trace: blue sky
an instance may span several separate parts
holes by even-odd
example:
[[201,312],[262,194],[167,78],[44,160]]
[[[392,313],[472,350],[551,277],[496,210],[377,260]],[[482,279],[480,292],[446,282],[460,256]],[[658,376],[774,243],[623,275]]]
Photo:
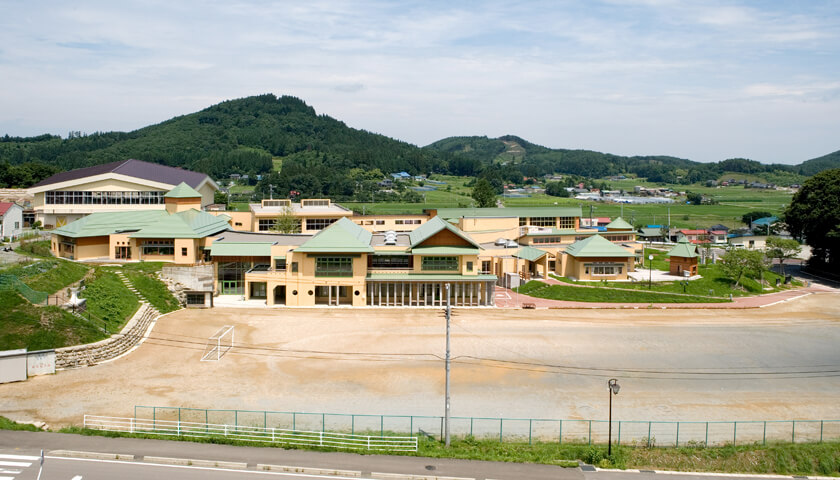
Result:
[[295,95],[315,108],[352,126],[421,145],[452,135],[518,135],[530,141],[555,148],[583,148],[624,155],[668,154],[706,162],[741,156],[765,162],[796,163],[840,149],[840,1],[673,1],[669,0],[393,2],[381,1],[314,1],[298,2],[220,1],[69,2],[0,0],[0,134],[19,136],[136,129],[228,99],[266,93]]

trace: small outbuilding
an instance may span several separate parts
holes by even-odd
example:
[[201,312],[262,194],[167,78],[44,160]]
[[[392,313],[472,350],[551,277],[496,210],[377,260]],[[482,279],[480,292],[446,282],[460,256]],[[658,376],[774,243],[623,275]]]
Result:
[[669,269],[670,274],[680,276],[685,276],[684,272],[688,272],[688,276],[693,276],[698,274],[698,258],[697,247],[693,244],[683,235],[675,246],[667,254],[670,266]]

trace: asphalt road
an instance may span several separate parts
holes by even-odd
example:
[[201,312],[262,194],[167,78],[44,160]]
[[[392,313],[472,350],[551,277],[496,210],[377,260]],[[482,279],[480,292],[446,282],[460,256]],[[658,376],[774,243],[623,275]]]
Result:
[[[341,479],[354,477],[306,473],[302,474],[257,470],[257,464],[292,465],[297,467],[355,470],[362,472],[361,478],[410,479],[458,478],[481,480],[497,479],[502,480],[652,480],[663,477],[663,472],[639,472],[591,471],[591,467],[568,469],[544,465],[486,462],[446,459],[331,453],[203,444],[157,440],[95,437],[52,433],[0,431],[0,480],[28,480],[37,478],[40,449],[47,451],[41,480],[137,479],[164,478],[221,480],[226,479],[277,478],[296,480],[319,478]],[[149,458],[157,455],[170,457],[219,462],[243,462],[248,466],[244,469],[235,469],[189,465],[171,465],[158,463]],[[135,460],[110,460],[54,456],[49,453],[58,449],[78,451],[135,455]],[[665,478],[676,476],[688,480],[735,477],[723,474],[668,473]],[[738,475],[739,479],[767,479],[767,476]]]

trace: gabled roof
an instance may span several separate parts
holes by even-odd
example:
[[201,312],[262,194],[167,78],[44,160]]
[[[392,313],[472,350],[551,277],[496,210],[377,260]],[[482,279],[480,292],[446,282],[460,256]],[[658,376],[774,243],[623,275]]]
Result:
[[13,206],[17,206],[21,208],[23,207],[21,207],[12,202],[0,202],[0,216],[2,216]]
[[686,235],[702,235],[707,234],[707,231],[703,229],[681,229],[683,230],[679,230],[679,233]]
[[548,252],[535,248],[528,246],[522,246],[519,250],[514,256],[518,258],[524,259],[533,262],[538,260],[544,256],[548,254]]
[[675,257],[694,258],[698,257],[697,251],[697,247],[688,241],[686,237],[681,237],[674,248],[671,249],[665,256],[671,257]]
[[590,257],[631,257],[634,255],[621,247],[612,243],[599,235],[595,235],[586,239],[574,243],[565,249],[565,253],[579,258]]
[[475,247],[481,249],[480,245],[473,240],[465,233],[450,223],[445,221],[440,216],[436,216],[431,219],[414,230],[410,232],[409,236],[411,248],[414,248],[444,229],[448,230]]
[[295,250],[295,252],[314,253],[371,253],[375,251],[370,245],[372,234],[346,217],[342,217],[328,227],[316,234],[309,240]]
[[436,210],[439,217],[446,219],[469,217],[496,217],[500,218],[515,217],[582,217],[581,207],[517,207],[495,208],[444,208]]
[[76,238],[103,236],[119,233],[130,233],[130,238],[202,238],[228,229],[229,225],[225,219],[200,211],[193,209],[171,215],[164,210],[123,211],[119,212],[99,212],[91,214],[52,231],[57,234],[69,237]]
[[633,230],[633,226],[631,225],[622,218],[618,216],[617,218],[605,226],[608,230],[612,229],[619,230]]
[[184,182],[182,182],[163,196],[166,198],[200,198],[203,196],[193,188],[188,185]]
[[663,236],[662,232],[660,228],[649,228],[645,227],[640,229],[641,231],[640,236],[645,237],[658,237]]
[[207,179],[215,186],[206,174],[134,159],[128,159],[59,173],[45,179],[30,188],[34,188],[111,173],[118,174],[171,185],[177,185],[183,182],[194,188],[198,188]]

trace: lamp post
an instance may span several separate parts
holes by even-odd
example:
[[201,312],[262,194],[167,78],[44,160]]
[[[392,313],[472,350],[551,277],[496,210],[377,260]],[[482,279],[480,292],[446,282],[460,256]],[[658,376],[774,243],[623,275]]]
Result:
[[653,254],[649,254],[648,258],[649,260],[649,290],[652,289],[652,262],[654,257]]
[[612,396],[618,394],[620,387],[616,378],[608,380],[609,400],[609,415],[608,430],[609,428],[608,437],[608,456],[612,455],[611,454],[611,433],[612,429],[611,425],[612,413]]

